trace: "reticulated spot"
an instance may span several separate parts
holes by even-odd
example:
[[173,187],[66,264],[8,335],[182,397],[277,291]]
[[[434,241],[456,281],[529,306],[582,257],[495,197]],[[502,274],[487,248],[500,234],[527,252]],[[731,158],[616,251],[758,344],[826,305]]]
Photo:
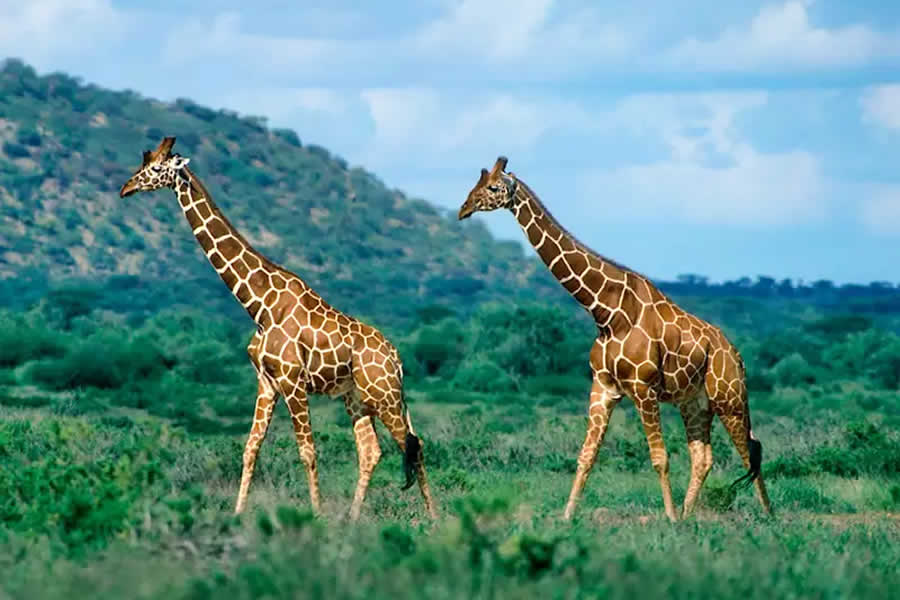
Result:
[[246,278],[249,273],[249,270],[242,258],[238,258],[238,259],[232,262],[232,267],[238,276],[238,277],[242,279]]
[[226,264],[224,259],[219,253],[215,251],[211,253],[209,260],[216,270],[221,270]]
[[226,226],[221,219],[216,218],[211,220],[207,224],[207,229],[211,235],[214,239],[218,239],[223,237],[229,233],[229,230]]
[[202,203],[195,207],[200,217],[205,221],[211,217],[212,213],[210,208],[207,203]]
[[242,303],[249,301],[252,296],[250,288],[248,287],[246,283],[241,283],[235,292],[235,294]]
[[233,237],[227,237],[217,242],[217,248],[228,260],[236,256],[244,250],[243,246]]
[[669,323],[674,322],[675,318],[675,313],[669,303],[665,302],[661,302],[656,305],[657,311],[664,322]]
[[249,278],[249,282],[252,287],[257,288],[264,288],[269,287],[270,284],[268,274],[259,268],[251,274]]
[[588,260],[584,254],[576,251],[577,252],[568,252],[564,255],[564,259],[568,262],[569,266],[573,273],[579,276],[584,273],[588,265]]
[[248,253],[244,258],[249,268],[254,269],[258,268],[262,265],[260,261],[253,253]]
[[228,287],[228,288],[233,290],[238,280],[236,274],[232,270],[228,269],[222,273],[221,277]]

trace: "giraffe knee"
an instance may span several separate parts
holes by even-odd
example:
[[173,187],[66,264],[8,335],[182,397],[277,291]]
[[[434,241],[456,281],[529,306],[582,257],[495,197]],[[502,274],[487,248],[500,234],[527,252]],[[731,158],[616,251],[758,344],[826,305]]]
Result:
[[655,471],[660,475],[667,475],[669,471],[669,464],[667,454],[664,449],[663,451],[656,451],[651,453],[651,463]]
[[307,468],[315,468],[316,464],[316,455],[315,450],[313,446],[304,444],[300,447],[299,452],[301,460]]
[[708,445],[698,447],[694,446],[691,447],[691,469],[693,474],[704,477],[708,474],[712,467],[712,460],[711,447]]
[[379,462],[382,455],[382,452],[379,445],[376,440],[368,449],[367,456],[365,461],[369,468],[373,468]]
[[257,452],[255,447],[249,444],[245,448],[242,458],[242,464],[245,469],[254,467]]

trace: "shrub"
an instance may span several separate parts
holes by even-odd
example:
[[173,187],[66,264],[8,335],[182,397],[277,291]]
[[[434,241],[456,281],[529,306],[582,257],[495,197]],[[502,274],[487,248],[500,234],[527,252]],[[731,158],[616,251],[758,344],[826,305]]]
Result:
[[523,387],[528,394],[534,396],[545,394],[555,396],[573,397],[586,401],[589,395],[591,382],[588,378],[571,375],[543,375],[529,378],[524,381]]
[[808,385],[816,382],[816,375],[814,370],[803,356],[795,352],[780,360],[772,369],[772,373],[776,381],[782,385],[792,387]]
[[455,389],[491,393],[511,391],[518,388],[516,381],[505,371],[491,361],[481,356],[467,358],[457,369],[450,385]]
[[111,331],[101,331],[73,344],[61,358],[36,361],[28,366],[27,377],[33,381],[54,389],[68,389],[81,387],[118,388],[130,381],[154,378],[167,369],[169,364],[152,341],[143,337],[137,337],[130,342],[122,340],[123,334]]
[[64,334],[50,330],[37,319],[37,315],[24,315],[1,311],[0,316],[0,367],[14,367],[39,358],[60,356],[64,351],[66,341]]

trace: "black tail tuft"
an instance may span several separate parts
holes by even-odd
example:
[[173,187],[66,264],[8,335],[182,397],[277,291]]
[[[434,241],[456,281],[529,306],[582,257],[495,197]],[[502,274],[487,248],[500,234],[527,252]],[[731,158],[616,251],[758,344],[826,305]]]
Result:
[[421,443],[418,437],[411,432],[407,432],[405,440],[404,466],[406,481],[402,489],[405,490],[409,489],[416,481],[416,473],[421,454]]
[[752,484],[759,476],[761,472],[762,452],[762,445],[757,439],[748,438],[750,468],[747,473],[736,480],[730,485],[730,489],[740,488],[741,489],[745,488]]

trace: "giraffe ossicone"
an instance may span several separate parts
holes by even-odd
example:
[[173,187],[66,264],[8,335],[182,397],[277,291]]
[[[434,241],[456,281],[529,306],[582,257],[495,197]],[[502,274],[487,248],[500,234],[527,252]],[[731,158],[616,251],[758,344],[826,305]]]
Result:
[[748,471],[736,483],[753,482],[764,510],[770,513],[770,502],[760,474],[762,446],[751,433],[744,364],[737,350],[720,329],[680,308],[644,276],[602,256],[581,243],[554,218],[533,191],[515,175],[506,172],[508,160],[502,155],[490,171],[482,168],[479,179],[460,208],[458,216],[462,221],[476,212],[506,208],[513,213],[529,241],[557,280],[594,318],[598,334],[590,354],[593,383],[589,403],[589,420],[564,518],[571,518],[604,438],[612,411],[624,395],[630,396],[638,410],[648,443],[651,463],[658,474],[666,515],[673,521],[677,519],[670,488],[668,459],[660,424],[660,402],[678,405],[686,429],[691,462],[691,474],[681,516],[689,516],[712,464],[710,433],[713,416],[718,414]]
[[403,453],[407,488],[417,481],[429,514],[436,518],[436,511],[426,478],[422,442],[414,432],[403,392],[403,367],[398,352],[380,331],[332,307],[297,275],[273,263],[253,248],[223,215],[200,180],[188,167],[189,159],[171,152],[176,138],[166,136],[154,151],[144,151],[142,165],[120,189],[120,197],[163,188],[173,189],[191,229],[210,263],[256,324],[257,330],[247,349],[257,374],[258,388],[253,424],[244,450],[242,476],[234,512],[244,511],[259,448],[269,427],[278,395],[284,398],[291,416],[300,455],[306,468],[313,511],[320,512],[317,462],[309,414],[308,393],[342,397],[352,421],[359,462],[359,476],[350,512],[351,519],[358,519],[373,470],[382,456],[373,421],[380,418]]

